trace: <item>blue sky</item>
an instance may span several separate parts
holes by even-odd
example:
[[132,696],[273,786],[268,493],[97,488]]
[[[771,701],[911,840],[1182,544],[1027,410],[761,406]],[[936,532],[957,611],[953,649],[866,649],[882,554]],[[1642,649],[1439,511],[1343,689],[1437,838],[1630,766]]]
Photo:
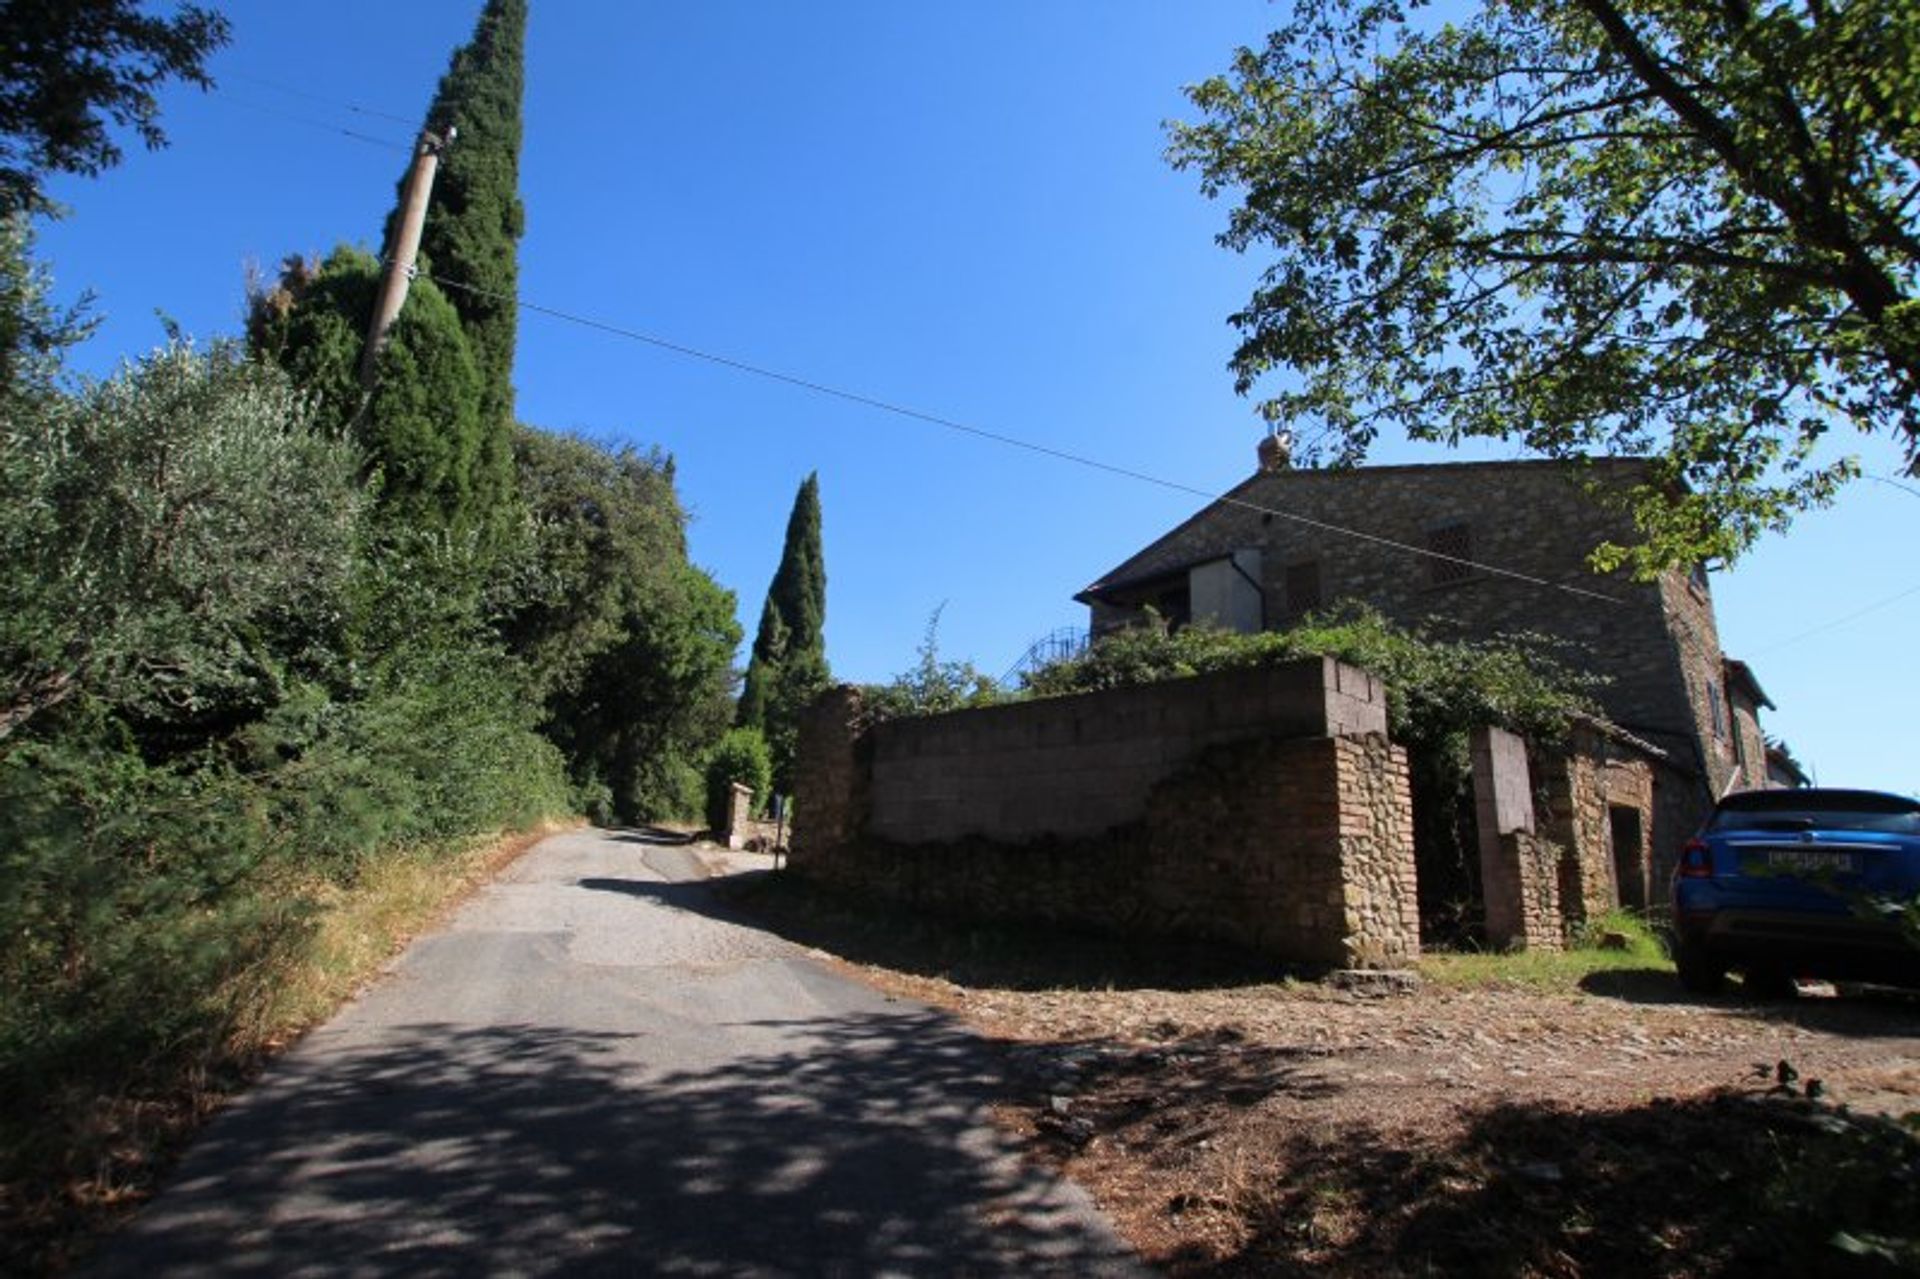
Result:
[[[534,0],[528,56],[521,289],[523,300],[1215,492],[1249,473],[1259,426],[1224,369],[1235,340],[1225,317],[1244,301],[1261,263],[1214,245],[1226,212],[1163,162],[1163,120],[1189,114],[1180,88],[1224,68],[1234,47],[1259,40],[1279,13],[1254,0],[989,0],[967,5]],[[941,652],[999,674],[1049,630],[1085,622],[1072,593],[1200,505],[1196,499],[774,383],[534,313],[522,317],[516,375],[520,417],[537,425],[664,448],[676,456],[694,558],[738,594],[743,626],[756,620],[795,488],[810,469],[820,472],[829,587],[828,656],[841,677],[880,680],[910,666],[931,613],[942,604]],[[72,213],[40,235],[64,296],[91,288],[104,323],[77,363],[97,374],[161,341],[160,311],[201,337],[238,331],[246,266],[351,241],[374,249],[414,127],[451,49],[469,35],[479,0],[232,0],[233,43],[212,61],[217,91],[172,90],[162,99],[171,148],[130,157],[104,177],[55,184]],[[1752,665],[1780,709],[1765,720],[1828,783],[1920,791],[1920,688],[1905,658],[1920,627],[1920,589],[1857,618],[1849,615],[1920,585],[1920,492],[1866,483],[1714,579],[1723,645]],[[1378,461],[1445,460],[1444,451],[1395,443],[1377,451]],[[1891,448],[1866,455],[1869,470],[1892,471]]]

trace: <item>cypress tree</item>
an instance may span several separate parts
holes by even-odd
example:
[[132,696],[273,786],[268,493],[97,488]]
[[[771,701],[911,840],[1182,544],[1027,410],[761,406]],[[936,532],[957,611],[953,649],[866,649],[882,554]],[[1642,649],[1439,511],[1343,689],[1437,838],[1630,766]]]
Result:
[[801,483],[789,518],[781,560],[768,591],[747,672],[737,716],[738,726],[761,729],[773,755],[775,788],[785,790],[790,786],[799,714],[830,677],[825,651],[824,628],[826,588],[817,472]]
[[522,134],[523,65],[527,0],[487,0],[469,43],[455,50],[426,117],[434,130],[458,129],[455,141],[443,152],[421,239],[422,270],[448,282],[447,293],[457,310],[485,382],[481,413],[500,431],[497,446],[502,474],[510,476],[513,410],[512,371],[517,329],[517,245],[525,223],[518,191],[518,173]]
[[481,378],[453,306],[429,280],[416,279],[379,359],[375,393],[362,412],[358,369],[365,328],[379,283],[379,263],[363,252],[341,246],[318,266],[290,258],[276,287],[252,297],[247,331],[252,352],[280,364],[301,388],[318,400],[321,421],[340,428],[352,423],[377,481],[381,507],[404,523],[419,527],[486,533],[494,527],[499,508],[482,453],[488,432],[480,412]]

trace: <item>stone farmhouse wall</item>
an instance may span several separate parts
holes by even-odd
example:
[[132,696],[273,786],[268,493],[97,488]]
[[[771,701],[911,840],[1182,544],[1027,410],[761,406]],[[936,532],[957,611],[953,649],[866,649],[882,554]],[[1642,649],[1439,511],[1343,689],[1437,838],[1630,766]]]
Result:
[[[1283,629],[1309,608],[1357,599],[1396,621],[1446,637],[1535,631],[1565,642],[1564,661],[1608,680],[1595,692],[1610,720],[1663,750],[1654,844],[1662,874],[1734,770],[1731,747],[1713,739],[1709,688],[1724,681],[1709,587],[1679,571],[1638,583],[1622,572],[1598,578],[1585,566],[1588,553],[1603,540],[1626,541],[1636,536],[1627,515],[1594,497],[1583,485],[1621,488],[1645,474],[1642,462],[1600,461],[1580,473],[1551,462],[1497,462],[1365,467],[1351,470],[1265,469],[1123,563],[1082,592],[1096,634],[1127,623],[1192,566],[1230,553],[1257,565],[1263,627]],[[1332,532],[1326,525],[1359,525],[1380,536],[1421,548],[1441,529],[1463,530],[1468,558],[1607,595],[1608,603],[1479,570],[1448,568],[1422,556]],[[1289,585],[1310,584],[1313,598],[1290,600]]]
[[1390,966],[1417,958],[1419,930],[1406,756],[1385,738],[1385,692],[1375,677],[1327,659],[1310,659],[1283,666],[869,725],[857,690],[841,687],[822,694],[801,725],[791,870],[879,898],[967,918],[1039,921],[1141,936],[1217,940],[1292,962],[1330,966]]
[[1655,813],[1655,762],[1640,749],[1584,725],[1553,745],[1531,744],[1498,728],[1477,729],[1472,744],[1476,814],[1487,939],[1491,945],[1559,950],[1576,926],[1618,905],[1656,906],[1651,837]]

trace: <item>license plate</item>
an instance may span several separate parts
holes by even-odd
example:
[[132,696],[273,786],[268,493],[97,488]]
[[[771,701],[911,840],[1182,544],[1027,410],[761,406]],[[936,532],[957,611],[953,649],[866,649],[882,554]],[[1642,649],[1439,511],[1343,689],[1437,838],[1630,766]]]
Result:
[[1766,856],[1766,864],[1775,871],[1805,873],[1853,873],[1859,868],[1855,854],[1847,852],[1811,849],[1771,849]]

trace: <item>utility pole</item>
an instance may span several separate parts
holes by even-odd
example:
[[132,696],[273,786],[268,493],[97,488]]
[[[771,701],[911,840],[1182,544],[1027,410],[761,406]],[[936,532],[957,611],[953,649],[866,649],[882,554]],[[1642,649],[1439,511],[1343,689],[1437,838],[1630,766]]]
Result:
[[377,359],[391,327],[404,304],[415,267],[415,261],[440,154],[455,139],[457,130],[449,125],[444,138],[427,129],[421,132],[407,179],[401,214],[387,249],[384,277],[364,345],[360,374],[363,391],[370,397],[374,388]]

